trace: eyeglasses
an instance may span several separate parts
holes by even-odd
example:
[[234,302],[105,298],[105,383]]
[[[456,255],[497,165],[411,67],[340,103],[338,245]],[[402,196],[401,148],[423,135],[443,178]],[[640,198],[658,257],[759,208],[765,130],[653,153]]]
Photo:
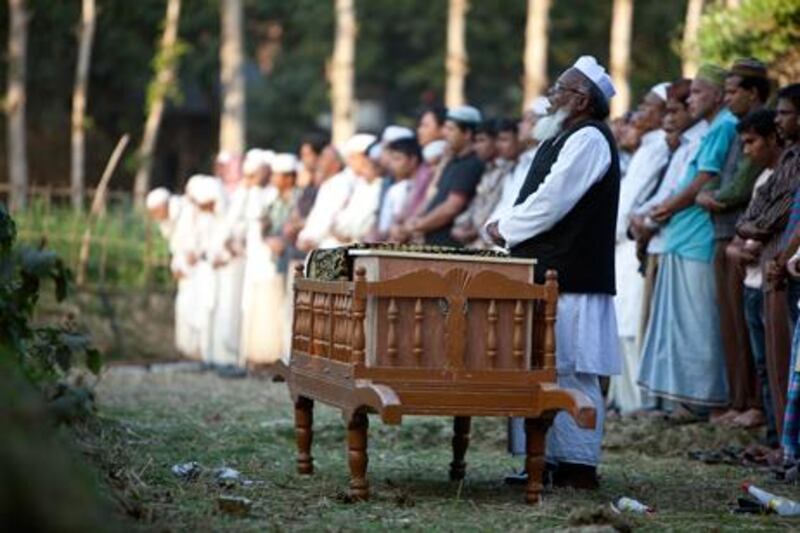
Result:
[[558,81],[556,81],[550,88],[548,92],[549,94],[553,94],[563,92],[573,92],[573,93],[585,96],[587,95],[585,91],[570,87]]

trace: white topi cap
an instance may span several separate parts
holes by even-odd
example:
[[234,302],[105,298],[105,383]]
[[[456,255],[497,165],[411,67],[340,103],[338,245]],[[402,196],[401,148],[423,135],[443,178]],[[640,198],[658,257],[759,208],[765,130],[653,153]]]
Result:
[[211,202],[220,202],[223,196],[223,190],[222,181],[218,178],[213,176],[197,174],[191,177],[187,185],[187,194],[192,199],[199,204],[203,204]]
[[347,140],[342,147],[342,152],[344,157],[348,157],[351,155],[358,153],[366,153],[369,148],[377,139],[375,135],[363,133],[357,133]]
[[667,92],[671,84],[668,82],[662,82],[652,87],[649,91],[653,93],[666,103],[667,97]]
[[291,153],[279,153],[273,157],[271,165],[273,172],[283,174],[296,172],[298,167],[298,157]]
[[146,198],[146,207],[148,210],[156,208],[168,204],[171,196],[170,192],[166,188],[160,187],[150,191]]
[[604,67],[598,63],[594,56],[584,55],[579,58],[572,67],[578,70],[588,78],[601,92],[605,97],[608,102],[616,93],[614,86]]
[[245,156],[242,169],[244,174],[251,174],[257,171],[264,166],[270,166],[275,155],[274,151],[255,148],[248,151]]
[[384,129],[381,137],[381,141],[384,145],[400,139],[409,138],[415,138],[415,132],[410,128],[397,125],[389,125]]
[[479,110],[472,106],[465,105],[448,109],[446,116],[446,118],[457,122],[473,124],[479,124],[482,120],[482,116]]

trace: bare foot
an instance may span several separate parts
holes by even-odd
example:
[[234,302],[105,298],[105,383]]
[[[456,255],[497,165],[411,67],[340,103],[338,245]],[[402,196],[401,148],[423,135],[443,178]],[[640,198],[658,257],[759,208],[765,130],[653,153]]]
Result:
[[709,423],[716,425],[729,423],[742,414],[742,413],[733,409],[722,412],[712,412],[709,419]]
[[731,422],[734,425],[746,428],[752,428],[764,425],[766,422],[765,416],[761,410],[752,408],[745,412],[734,418]]
[[669,420],[675,422],[687,422],[697,420],[698,418],[696,415],[686,408],[680,405],[669,414]]

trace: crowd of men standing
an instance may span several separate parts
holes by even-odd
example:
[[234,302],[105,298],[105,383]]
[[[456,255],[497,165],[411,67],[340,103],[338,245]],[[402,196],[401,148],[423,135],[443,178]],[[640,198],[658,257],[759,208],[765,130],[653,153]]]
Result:
[[[388,125],[379,136],[359,132],[341,146],[332,145],[324,134],[311,134],[300,143],[298,155],[251,149],[244,158],[239,181],[226,180],[232,160],[220,153],[214,176],[192,175],[180,197],[158,188],[149,196],[147,205],[169,242],[178,290],[176,301],[176,346],[181,353],[217,367],[232,369],[264,365],[288,357],[291,316],[290,294],[292,266],[313,249],[362,242],[411,242],[480,248],[525,246],[522,236],[545,233],[589,202],[605,201],[596,189],[620,172],[614,258],[609,291],[614,297],[620,365],[610,364],[600,375],[616,374],[606,395],[608,405],[622,413],[669,412],[673,418],[708,417],[714,422],[752,427],[766,424],[770,445],[783,444],[784,459],[794,462],[800,431],[800,374],[796,370],[800,331],[796,326],[800,293],[800,83],[775,90],[764,64],[745,58],[726,69],[706,63],[693,78],[655,84],[634,112],[609,123],[613,138],[610,152],[599,133],[575,135],[562,125],[572,96],[614,96],[604,86],[605,74],[592,76],[597,65],[577,62],[544,97],[532,102],[521,119],[485,119],[476,107],[430,108],[419,114],[416,129]],[[578,156],[571,179],[597,174],[596,182],[567,181],[564,159],[585,149],[602,164]],[[580,275],[561,288],[581,285]],[[545,223],[547,209],[559,216]],[[587,273],[595,258],[584,257]],[[541,145],[553,153],[536,155]],[[546,172],[536,170],[549,157]]]

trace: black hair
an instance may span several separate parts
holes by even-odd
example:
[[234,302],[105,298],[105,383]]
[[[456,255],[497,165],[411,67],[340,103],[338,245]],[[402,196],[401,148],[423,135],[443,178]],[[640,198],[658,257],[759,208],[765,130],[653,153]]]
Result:
[[495,120],[495,128],[498,133],[504,132],[508,132],[512,133],[516,136],[518,132],[518,120],[509,118],[499,118]]
[[438,105],[434,105],[422,109],[418,116],[418,121],[421,120],[424,115],[431,113],[439,127],[443,126],[446,119],[447,109],[446,107]]
[[299,146],[309,145],[318,156],[322,151],[330,142],[330,136],[326,133],[319,131],[313,131],[315,132],[310,132],[304,135]]
[[777,94],[777,99],[785,99],[790,101],[796,110],[800,112],[800,83],[796,83],[784,87],[779,90]]
[[497,135],[497,131],[495,123],[493,120],[485,120],[477,125],[474,132],[476,134],[484,134],[490,137],[495,138]]
[[732,74],[728,77],[738,77],[740,80],[739,85],[742,89],[749,90],[756,89],[757,94],[759,99],[762,103],[768,100],[771,88],[769,80],[767,78],[760,76],[748,76],[740,74]]
[[474,137],[477,131],[480,124],[479,123],[465,122],[460,121],[452,118],[446,119],[454,123],[461,131],[465,133],[469,132]]
[[753,132],[762,137],[767,137],[777,134],[775,120],[776,112],[769,109],[760,109],[749,113],[739,121],[736,127],[736,131],[740,134],[748,132]]
[[410,157],[416,157],[418,161],[422,161],[422,155],[421,148],[416,138],[402,138],[390,142],[385,148],[389,150],[398,152]]

